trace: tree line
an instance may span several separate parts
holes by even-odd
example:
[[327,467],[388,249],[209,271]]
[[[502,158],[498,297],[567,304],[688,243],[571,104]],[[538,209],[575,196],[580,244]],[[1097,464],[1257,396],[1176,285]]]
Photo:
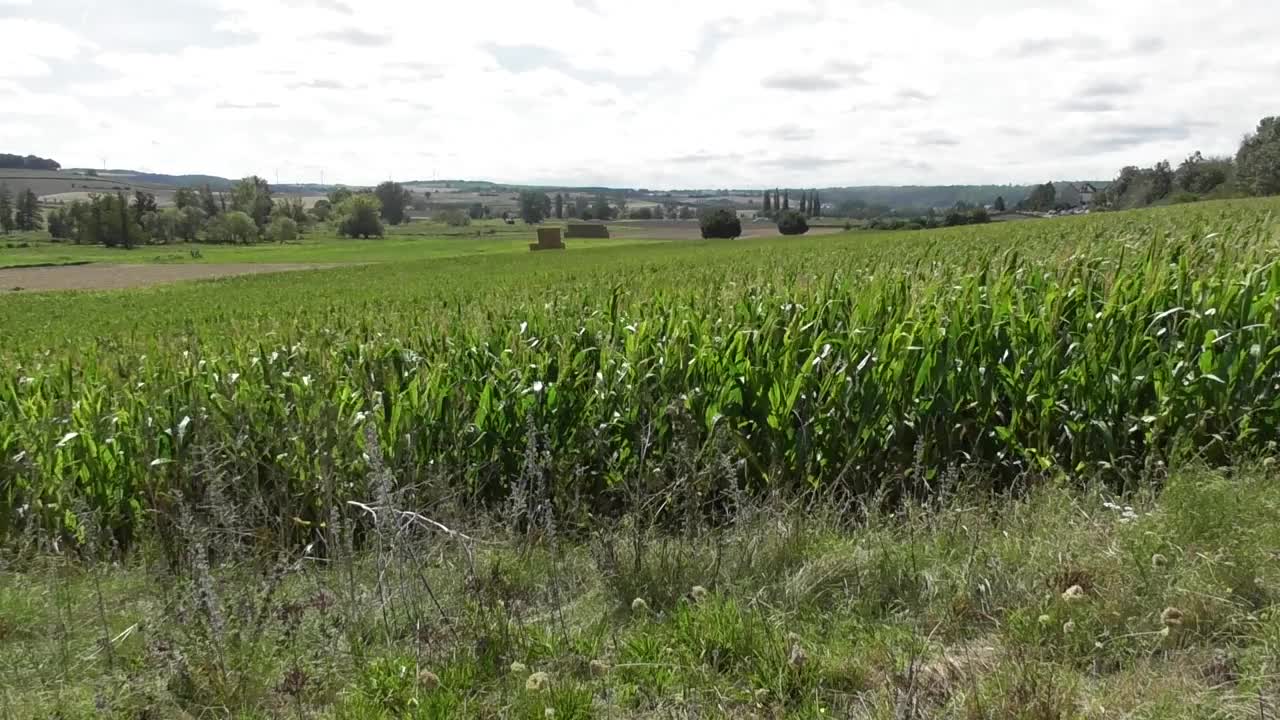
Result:
[[1102,205],[1114,209],[1125,209],[1161,203],[1181,203],[1207,199],[1246,196],[1264,196],[1280,194],[1280,117],[1273,116],[1262,119],[1255,130],[1244,138],[1235,156],[1207,157],[1197,150],[1175,168],[1167,161],[1161,161],[1150,167],[1125,166],[1102,193]]
[[172,207],[160,209],[154,194],[142,191],[91,194],[88,200],[78,200],[41,214],[38,198],[29,188],[15,197],[6,186],[0,185],[0,232],[47,230],[55,238],[85,244],[130,248],[140,245],[198,241],[227,244],[249,244],[262,241],[291,242],[317,223],[331,222],[340,236],[366,238],[383,236],[386,224],[397,225],[407,221],[409,207],[425,206],[425,200],[398,183],[384,182],[371,191],[354,191],[345,187],[336,189],[307,209],[300,198],[276,196],[267,180],[251,176],[238,181],[229,192],[214,191],[208,183],[199,188],[185,187],[176,189]]
[[[763,198],[762,212],[765,216],[777,219],[784,213],[791,210],[791,190],[776,189],[772,191],[765,190]],[[823,213],[823,204],[818,190],[800,190],[798,198],[798,213],[807,218],[821,218]]]
[[0,169],[16,169],[35,170],[56,171],[61,169],[61,165],[56,161],[31,155],[22,156],[14,154],[0,153]]

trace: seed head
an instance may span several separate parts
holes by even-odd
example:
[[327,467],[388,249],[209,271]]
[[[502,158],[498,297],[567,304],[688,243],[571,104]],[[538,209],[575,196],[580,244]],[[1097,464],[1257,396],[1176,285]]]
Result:
[[1063,633],[1066,635],[1072,634],[1075,630],[1076,626],[1074,622],[1069,620],[1063,624],[1062,629]]
[[552,708],[544,708],[544,718],[547,718],[548,720],[553,719],[556,715],[556,711]]
[[516,661],[510,664],[510,670],[513,675],[524,676],[528,674],[528,668],[524,663]]
[[699,604],[703,602],[708,598],[709,594],[705,587],[701,586],[694,586],[690,592],[690,600],[695,604]]
[[1041,625],[1048,625],[1052,623],[1053,619],[1049,614],[1043,614],[1039,616],[1038,621]]
[[544,672],[535,672],[528,677],[525,687],[527,691],[536,693],[543,692],[549,689],[551,684],[550,676]]
[[648,612],[649,608],[647,603],[643,598],[637,597],[631,602],[631,609],[634,614],[639,614]]
[[438,676],[429,670],[423,669],[418,674],[418,683],[421,688],[425,690],[430,691],[437,689],[440,685],[440,680]]
[[1167,607],[1161,614],[1161,623],[1167,627],[1174,627],[1182,625],[1184,620],[1184,615],[1182,611],[1174,607]]
[[1151,564],[1154,569],[1162,569],[1168,566],[1168,558],[1161,553],[1155,553],[1151,559]]
[[1087,600],[1087,596],[1083,588],[1079,585],[1073,585],[1066,590],[1062,595],[1062,599],[1069,603],[1077,603]]

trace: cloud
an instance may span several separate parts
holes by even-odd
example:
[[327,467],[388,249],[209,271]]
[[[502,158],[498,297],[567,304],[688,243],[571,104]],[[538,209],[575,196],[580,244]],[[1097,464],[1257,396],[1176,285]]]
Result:
[[1130,45],[1131,52],[1138,55],[1152,55],[1162,52],[1166,47],[1166,43],[1163,38],[1157,36],[1147,35],[1143,35],[1134,38]]
[[954,147],[960,145],[961,141],[953,135],[943,131],[928,131],[916,135],[916,144],[929,147]]
[[810,171],[826,169],[843,166],[850,164],[851,160],[846,158],[809,155],[794,155],[780,157],[768,160],[764,163],[766,166],[786,170],[803,170]]
[[1091,113],[1108,112],[1118,111],[1119,107],[1113,102],[1106,100],[1070,99],[1060,103],[1057,107],[1061,110],[1067,112]]
[[[327,180],[369,185],[386,178],[465,177],[511,182],[546,180],[661,188],[775,185],[1012,182],[1113,176],[1119,166],[1180,159],[1188,153],[1231,154],[1259,118],[1273,113],[1280,19],[1272,0],[1215,0],[1204,3],[985,0],[962,7],[940,1],[806,0],[788,6],[761,0],[629,3],[624,0],[475,0],[453,3],[352,0],[130,0],[127,11],[101,0],[0,1],[0,34],[6,46],[0,84],[0,116],[25,134],[0,136],[71,166],[97,165],[106,146],[114,164],[231,176],[259,173],[316,182],[323,167]],[[1155,79],[1177,77],[1177,93]],[[904,163],[904,158],[927,158],[929,167]]]
[[777,73],[766,77],[761,84],[768,89],[802,92],[819,92],[835,90],[864,83],[863,74],[870,68],[866,65],[834,60],[825,64],[820,72],[815,73],[798,71]]
[[1069,35],[1071,36],[1029,38],[1015,45],[1011,52],[1013,57],[1024,59],[1063,53],[1083,54],[1100,52],[1106,48],[1106,44],[1101,37],[1089,35]]
[[266,110],[277,109],[281,107],[279,104],[271,102],[241,103],[226,101],[221,101],[214,106],[218,109],[239,110]]
[[373,48],[382,47],[390,44],[392,40],[391,35],[372,33],[354,28],[345,29],[322,33],[319,37],[325,40],[365,48]]
[[1105,81],[1092,82],[1078,91],[1078,95],[1091,98],[1104,97],[1128,96],[1140,91],[1140,83],[1133,82]]
[[319,78],[303,82],[294,83],[288,87],[299,89],[336,90],[348,89],[347,85],[341,82],[331,79]]
[[795,142],[811,140],[815,137],[815,131],[811,128],[788,123],[771,128],[761,133],[766,137],[783,142]]
[[1193,128],[1197,127],[1198,123],[1170,124],[1137,124],[1117,123],[1100,126],[1081,135],[1080,148],[1090,152],[1112,152],[1129,149],[1149,144],[1161,142],[1184,141],[1191,137]]

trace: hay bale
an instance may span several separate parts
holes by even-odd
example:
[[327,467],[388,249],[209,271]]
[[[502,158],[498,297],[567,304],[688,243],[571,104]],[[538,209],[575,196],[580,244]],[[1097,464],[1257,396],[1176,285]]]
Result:
[[534,251],[553,249],[564,249],[565,247],[561,238],[561,230],[558,228],[537,228],[538,243],[530,245],[530,249]]
[[569,223],[565,235],[566,238],[607,239],[611,238],[607,225],[596,223]]

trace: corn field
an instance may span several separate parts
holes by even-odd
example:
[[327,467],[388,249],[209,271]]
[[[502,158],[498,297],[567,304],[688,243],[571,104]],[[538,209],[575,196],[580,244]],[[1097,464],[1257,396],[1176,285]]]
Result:
[[408,506],[448,500],[498,508],[518,493],[541,492],[569,517],[627,510],[628,487],[662,488],[684,477],[699,477],[699,494],[839,488],[850,493],[929,493],[949,467],[977,468],[998,485],[1043,472],[1098,477],[1123,487],[1157,464],[1199,459],[1223,465],[1273,453],[1280,424],[1280,230],[1274,201],[1251,201],[926,232],[644,246],[362,267],[114,293],[13,296],[0,309],[0,535],[40,528],[72,533],[90,513],[124,544],[218,479],[217,500],[239,511],[280,520],[296,542],[324,524],[335,504],[374,497],[383,476]]

